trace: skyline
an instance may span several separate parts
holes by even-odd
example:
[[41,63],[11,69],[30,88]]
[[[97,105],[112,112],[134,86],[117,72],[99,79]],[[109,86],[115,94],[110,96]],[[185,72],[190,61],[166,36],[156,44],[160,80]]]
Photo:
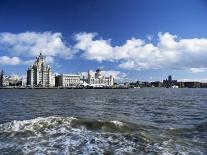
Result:
[[169,75],[173,75],[174,78],[180,80],[187,79],[203,81],[207,79],[207,64],[205,61],[207,57],[207,33],[205,29],[207,25],[207,21],[204,20],[207,14],[207,4],[204,0],[200,0],[167,1],[159,0],[155,2],[151,0],[143,1],[144,0],[130,2],[124,1],[120,2],[116,0],[112,2],[108,1],[82,1],[78,0],[69,2],[65,1],[58,2],[56,1],[29,1],[18,0],[16,1],[0,1],[0,8],[0,24],[0,69],[4,69],[6,73],[10,74],[15,73],[21,75],[25,74],[29,64],[32,64],[36,55],[41,52],[46,56],[46,62],[52,66],[53,72],[66,73],[86,72],[89,69],[93,69],[100,68],[104,71],[109,71],[114,73],[119,78],[128,81],[135,80],[146,81],[153,81],[162,80]]

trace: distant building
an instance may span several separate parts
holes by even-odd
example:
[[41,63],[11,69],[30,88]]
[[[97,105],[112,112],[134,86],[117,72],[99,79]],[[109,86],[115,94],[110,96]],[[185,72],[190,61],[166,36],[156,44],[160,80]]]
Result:
[[2,69],[0,76],[0,87],[3,87],[4,85],[4,71]]
[[66,87],[71,87],[75,86],[75,87],[79,85],[80,83],[80,75],[74,74],[60,74],[62,75],[57,75],[55,78],[55,86]]
[[26,76],[22,76],[21,80],[22,82],[22,86],[25,87],[27,86],[27,76],[25,75]]
[[28,68],[27,73],[27,85],[33,87],[50,87],[52,85],[51,82],[52,74],[51,67],[47,65],[45,65],[44,58],[42,54],[40,52],[40,54],[37,58],[36,56],[36,60],[34,64]]
[[4,71],[2,70],[0,77],[0,87],[15,86],[21,86],[22,84],[22,82],[20,78],[18,77],[20,76],[14,75],[9,76],[5,75]]
[[151,87],[162,87],[163,83],[162,85],[162,82],[158,81],[153,81],[155,82],[151,82]]
[[185,88],[185,82],[178,82],[179,89],[180,88]]
[[184,82],[184,88],[200,88],[200,82]]
[[173,86],[174,86],[178,85],[177,80],[172,80],[172,76],[170,75],[169,74],[168,79],[164,80],[163,81],[163,86],[169,88]]
[[201,84],[200,82],[200,87],[203,88],[207,88],[207,83],[202,82]]
[[52,76],[51,74],[51,81],[50,85],[51,87],[55,87],[55,76],[57,76],[53,74]]
[[180,88],[207,88],[207,83],[204,83],[196,81],[189,81],[185,82],[178,82],[179,89]]
[[100,69],[97,69],[95,73],[95,77],[89,70],[88,73],[88,77],[87,82],[89,85],[96,86],[113,86],[114,80],[113,76],[111,74],[109,77],[105,77],[104,74],[103,76]]

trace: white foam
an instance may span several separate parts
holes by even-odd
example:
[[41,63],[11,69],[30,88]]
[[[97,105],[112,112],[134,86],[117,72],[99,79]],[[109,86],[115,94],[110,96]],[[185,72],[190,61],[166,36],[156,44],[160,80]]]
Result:
[[44,125],[54,125],[54,126],[60,122],[58,121],[62,121],[64,125],[66,125],[70,126],[72,120],[77,119],[73,117],[55,117],[51,116],[53,117],[45,117],[47,118],[39,117],[34,119],[28,120],[23,120],[19,121],[15,120],[14,121],[2,124],[0,124],[0,131],[3,132],[4,130],[8,132],[12,132],[12,131],[16,132],[20,131],[22,132],[27,130],[31,131],[35,131],[39,128],[43,128]]
[[123,122],[115,120],[111,121],[110,122],[119,127],[121,127],[125,124]]
[[[95,131],[89,130],[84,127],[75,128],[71,126],[71,122],[77,118],[69,117],[45,117],[47,118],[37,117],[39,118],[29,120],[19,121],[14,121],[3,124],[0,125],[0,133],[4,133],[10,132],[11,134],[8,138],[12,143],[8,142],[4,142],[0,140],[0,149],[19,149],[25,154],[35,154],[39,155],[44,154],[86,154],[103,154],[107,150],[111,151],[116,154],[134,153],[134,151],[139,151],[140,147],[144,146],[139,146],[139,142],[133,141],[129,137],[125,137],[125,134],[119,133],[109,133],[101,131]],[[146,152],[156,152],[163,155],[167,155],[175,153],[175,151],[179,152],[183,154],[189,154],[185,152],[194,151],[177,144],[171,139],[170,139],[161,143],[150,144],[147,140],[144,148]],[[34,134],[23,136],[21,138],[21,133],[16,136],[16,132],[27,132],[28,130],[34,133]],[[112,121],[109,121],[118,127],[124,126],[124,123],[116,120]],[[198,152],[198,149],[193,152]]]

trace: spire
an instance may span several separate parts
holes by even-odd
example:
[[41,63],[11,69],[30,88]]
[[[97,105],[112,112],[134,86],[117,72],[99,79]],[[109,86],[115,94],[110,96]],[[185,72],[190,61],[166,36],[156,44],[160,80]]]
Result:
[[2,68],[1,75],[4,75],[4,72]]
[[90,70],[88,70],[88,78],[92,77],[91,76]]
[[44,59],[42,52],[40,50],[40,52],[36,59]]

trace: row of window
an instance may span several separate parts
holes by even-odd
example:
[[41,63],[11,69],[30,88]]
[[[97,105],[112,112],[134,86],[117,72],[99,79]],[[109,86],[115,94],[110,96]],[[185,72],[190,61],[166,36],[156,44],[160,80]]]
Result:
[[77,79],[66,79],[63,81],[67,83],[74,82],[79,82],[81,80]]

